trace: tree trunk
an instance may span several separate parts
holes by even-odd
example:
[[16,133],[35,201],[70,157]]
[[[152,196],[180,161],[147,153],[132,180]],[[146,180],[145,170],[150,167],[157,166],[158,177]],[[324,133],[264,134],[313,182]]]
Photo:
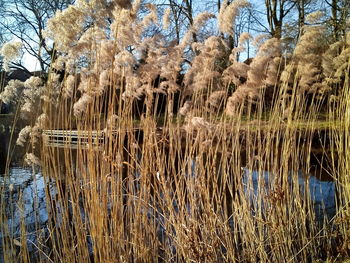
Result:
[[332,0],[331,6],[332,18],[331,17],[333,28],[333,35],[334,41],[338,41],[339,39],[339,27],[338,20],[337,16],[338,12],[337,0]]

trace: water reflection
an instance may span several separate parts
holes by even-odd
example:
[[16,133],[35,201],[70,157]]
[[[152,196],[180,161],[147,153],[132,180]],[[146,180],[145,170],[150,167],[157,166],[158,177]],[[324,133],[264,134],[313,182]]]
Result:
[[[315,215],[317,220],[322,221],[326,216],[329,220],[336,215],[336,186],[334,181],[322,181],[312,175],[305,175],[300,171],[289,175],[288,180],[291,189],[296,187],[301,194],[310,196],[310,200],[314,208]],[[252,171],[246,168],[243,168],[243,185],[245,194],[252,202],[252,206],[259,204],[258,200],[262,198],[263,199],[270,194],[278,183],[276,182],[277,178],[267,171],[263,172]]]
[[[1,213],[5,215],[1,221],[2,225],[8,227],[8,231],[4,232],[4,228],[0,227],[0,262],[4,262],[3,256],[3,247],[2,240],[20,240],[21,234],[21,224],[24,222],[26,234],[26,238],[29,252],[34,259],[37,252],[36,244],[37,246],[39,239],[43,239],[48,235],[47,226],[49,216],[46,207],[45,182],[41,172],[34,173],[30,170],[16,167],[10,169],[10,177],[0,177],[1,201],[5,209]],[[329,219],[335,215],[336,211],[336,187],[334,181],[320,181],[314,176],[306,176],[299,172],[289,176],[289,182],[291,187],[298,187],[298,191],[309,195],[313,204],[316,217],[321,221],[325,215]],[[271,173],[267,172],[260,173],[243,168],[243,176],[242,183],[246,196],[251,199],[253,206],[260,203],[256,201],[266,198],[273,189],[275,185],[274,178]],[[54,185],[49,185],[51,196],[55,196],[55,189]],[[195,170],[195,166],[193,161],[193,170]]]
[[[31,169],[27,169],[16,167],[10,168],[10,175],[7,177],[0,177],[1,197],[1,203],[4,205],[1,212],[2,218],[1,217],[2,226],[0,229],[0,262],[4,262],[3,253],[3,238],[8,242],[13,242],[15,246],[19,246],[18,240],[19,242],[21,235],[21,226],[24,222],[27,244],[29,253],[35,252],[38,240],[38,238],[43,238],[47,232],[48,213],[46,207],[45,184],[44,178],[40,172],[34,174]],[[53,187],[51,186],[51,191],[53,191]]]

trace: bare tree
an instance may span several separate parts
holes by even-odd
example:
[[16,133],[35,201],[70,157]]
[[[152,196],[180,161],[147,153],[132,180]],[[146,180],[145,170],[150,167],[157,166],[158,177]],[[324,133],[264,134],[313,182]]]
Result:
[[184,9],[183,5],[178,3],[176,0],[169,0],[169,5],[173,19],[174,33],[177,44],[180,42],[181,34],[182,21],[181,17],[182,18],[184,14],[183,8]]
[[329,18],[330,25],[332,29],[333,40],[336,41],[340,39],[341,37],[345,35],[347,28],[347,19],[349,18],[350,14],[350,1],[346,0],[325,0],[326,6],[331,9],[330,20]]
[[297,21],[298,35],[300,36],[302,33],[305,22],[306,16],[317,9],[315,0],[294,0],[294,1],[296,5],[297,17]]
[[265,0],[266,11],[267,19],[269,27],[269,32],[273,38],[274,37],[280,39],[282,36],[283,23],[285,18],[293,9],[296,5],[296,1],[284,0]]
[[[51,58],[54,54],[54,47],[53,43],[49,43],[45,40],[44,33],[46,25],[48,19],[54,15],[57,10],[62,10],[75,1],[73,0],[0,0],[0,6],[2,7],[0,10],[0,26],[7,37],[16,38],[22,42],[24,48],[27,52],[38,60],[41,70],[44,71],[48,70]],[[26,70],[24,66],[16,62],[13,67],[21,68]]]
[[[176,42],[179,43],[182,36],[187,30],[189,27],[193,25],[194,21],[195,13],[194,6],[198,7],[198,3],[196,3],[192,0],[186,0],[182,1],[176,0],[168,0],[168,4],[170,8],[172,17],[172,22],[174,30],[173,32]],[[195,42],[198,40],[196,34],[193,34],[193,39]]]

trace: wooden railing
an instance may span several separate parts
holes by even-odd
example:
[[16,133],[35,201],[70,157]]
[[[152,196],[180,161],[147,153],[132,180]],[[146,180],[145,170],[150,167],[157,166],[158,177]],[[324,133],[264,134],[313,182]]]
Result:
[[44,145],[49,147],[68,148],[73,148],[87,149],[93,147],[93,148],[100,147],[103,143],[105,139],[105,131],[93,131],[71,130],[43,130],[42,134],[43,140]]

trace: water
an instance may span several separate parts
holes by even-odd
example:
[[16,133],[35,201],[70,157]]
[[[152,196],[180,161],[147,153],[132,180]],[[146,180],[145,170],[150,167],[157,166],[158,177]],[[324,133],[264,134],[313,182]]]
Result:
[[[18,167],[14,167],[10,169],[10,176],[6,178],[0,177],[1,198],[1,202],[5,207],[5,220],[2,219],[1,223],[9,228],[7,232],[3,233],[4,228],[0,228],[0,263],[4,262],[2,240],[4,238],[9,242],[13,243],[18,252],[20,244],[19,243],[22,233],[21,225],[25,224],[25,236],[27,243],[29,253],[34,260],[39,253],[37,247],[40,238],[42,243],[48,235],[49,231],[47,231],[49,216],[46,206],[45,182],[43,176],[40,172],[33,174],[32,170]],[[320,181],[314,176],[306,176],[299,172],[293,181],[290,175],[290,181],[298,182],[299,191],[303,192],[306,190],[310,193],[311,200],[314,206],[316,217],[322,220],[326,215],[329,219],[336,214],[336,189],[334,181]],[[273,177],[269,172],[259,173],[255,171],[250,171],[244,168],[242,183],[247,197],[251,199],[253,203],[261,197],[261,194],[268,195],[271,190]],[[55,193],[55,186],[50,184],[49,189],[53,197]],[[259,189],[263,186],[263,191]]]
[[[2,223],[4,227],[8,227],[7,231],[2,228],[0,230],[0,262],[4,262],[3,255],[4,251],[2,241],[4,237],[7,241],[5,242],[12,242],[18,250],[20,246],[19,242],[23,231],[21,228],[24,222],[26,236],[25,236],[29,253],[34,259],[38,243],[38,238],[44,238],[47,233],[48,212],[46,208],[45,181],[41,173],[33,173],[32,170],[16,167],[11,168],[9,177],[0,177],[1,197],[1,202],[4,206],[4,210],[2,210]],[[54,189],[51,185],[50,191],[54,191]]]
[[[298,191],[302,194],[308,194],[315,211],[315,216],[318,221],[322,222],[324,218],[331,219],[336,215],[336,186],[334,181],[322,181],[312,175],[304,175],[300,170],[298,173],[289,175],[288,180],[292,190],[292,187],[298,187]],[[252,201],[252,205],[259,203],[258,200],[267,196],[273,191],[271,186],[275,184],[272,180],[276,179],[268,172],[259,173],[256,171],[251,171],[243,167],[243,186],[247,197]],[[292,178],[292,176],[297,176],[297,178]],[[261,194],[265,195],[262,198]],[[296,181],[298,185],[296,186]]]

